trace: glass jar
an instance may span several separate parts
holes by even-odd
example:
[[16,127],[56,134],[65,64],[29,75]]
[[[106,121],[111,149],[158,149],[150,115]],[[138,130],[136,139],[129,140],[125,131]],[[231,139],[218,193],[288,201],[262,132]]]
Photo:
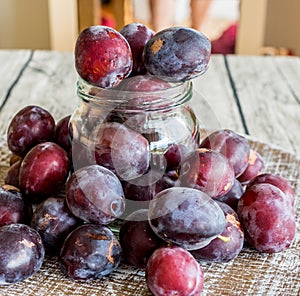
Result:
[[[99,164],[108,168],[118,176],[124,186],[125,197],[134,200],[150,200],[160,187],[162,189],[176,181],[178,171],[179,159],[188,152],[198,147],[200,138],[199,124],[191,106],[192,92],[192,82],[168,83],[168,88],[151,91],[129,91],[119,86],[114,89],[104,89],[93,86],[80,79],[77,84],[77,91],[79,99],[79,103],[70,120],[70,127],[72,143],[72,157],[74,170],[89,164]],[[126,187],[138,187],[140,193],[130,193],[126,197]],[[146,189],[147,193],[142,193],[141,189]],[[162,181],[167,175],[168,181]]]

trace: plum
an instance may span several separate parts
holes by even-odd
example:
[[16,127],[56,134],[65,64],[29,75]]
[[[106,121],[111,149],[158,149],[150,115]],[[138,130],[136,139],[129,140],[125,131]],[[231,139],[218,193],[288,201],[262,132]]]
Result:
[[108,227],[100,225],[90,224],[86,224],[78,227],[69,234],[65,240],[60,252],[59,259],[60,266],[64,274],[75,280],[84,281],[91,279],[101,278],[113,272],[118,266],[121,260],[121,256],[122,252],[120,244],[116,237]]
[[181,187],[173,187],[164,190],[157,194],[150,202],[148,215],[149,222],[155,234],[169,243],[178,245],[189,250],[202,248],[219,235],[225,229],[226,223],[224,213],[215,201],[205,193],[196,189]]
[[19,188],[19,174],[22,161],[22,159],[20,159],[12,164],[9,168],[6,174],[4,182],[6,183],[4,184],[8,184],[16,187]]
[[0,188],[0,226],[16,223],[20,223],[25,224],[29,223],[32,215],[32,208],[31,204],[25,202],[18,188],[8,185],[2,185]]
[[228,205],[220,201],[216,201],[217,203],[223,211],[226,219],[226,226],[224,230],[221,235],[213,240],[206,246],[202,248],[195,250],[191,251],[192,255],[198,260],[213,262],[228,262],[236,258],[241,251],[243,247],[244,243],[244,232],[239,220],[237,213]]
[[120,242],[123,252],[123,256],[129,264],[139,268],[145,268],[149,258],[156,249],[166,244],[165,242],[158,237],[153,231],[150,226],[148,220],[148,209],[141,209],[135,211],[126,217],[124,221],[121,226],[119,234]]
[[98,224],[107,224],[112,222],[121,216],[125,209],[125,200],[123,190],[120,181],[115,174],[106,168],[96,164],[83,167],[73,172],[66,184],[65,193],[66,191],[66,201],[71,212],[77,217],[86,222]]
[[263,172],[265,167],[264,160],[260,154],[252,149],[250,149],[249,159],[248,160],[248,164],[244,172],[237,178],[242,185],[245,185],[249,183],[251,179],[252,179]]
[[19,178],[20,188],[25,200],[35,203],[39,203],[47,197],[62,190],[69,174],[69,159],[66,151],[54,142],[45,142],[39,144],[34,147],[25,155],[20,168]]
[[104,88],[112,87],[116,85],[130,74],[133,66],[132,55],[130,46],[124,36],[114,29],[106,26],[96,25],[85,28],[79,35],[76,41],[75,48],[75,67],[80,77],[90,84]]
[[171,27],[156,33],[145,45],[143,53],[143,62],[148,72],[153,75],[165,77],[170,81],[174,81],[175,82],[189,80],[203,74],[207,69],[210,58],[211,44],[208,38],[202,33],[191,28],[181,27]]
[[264,183],[271,184],[277,187],[284,193],[288,200],[290,200],[291,205],[294,206],[295,202],[295,193],[294,189],[289,181],[285,178],[278,174],[268,173],[262,173],[251,179],[246,188],[248,188],[255,184],[259,184]]
[[71,115],[67,115],[62,118],[56,123],[55,131],[55,135],[54,142],[56,143],[64,149],[65,149],[66,152],[69,153],[71,148],[71,143],[69,137],[69,123]]
[[164,173],[158,170],[152,169],[148,173],[137,178],[127,181],[122,181],[122,184],[125,196],[128,199],[136,201],[148,201],[152,200],[155,195],[159,192],[167,188],[173,187],[177,185],[176,180],[172,179],[172,175],[170,176],[166,173]]
[[18,223],[7,225],[0,227],[0,246],[1,244],[0,253],[0,285],[8,285],[22,281],[36,273],[41,267],[44,260],[45,250],[40,236],[37,231],[27,225]]
[[172,143],[164,153],[164,156],[166,160],[166,169],[167,171],[178,170],[180,169],[181,163],[182,161],[189,152],[192,152],[190,151],[189,151],[188,147],[182,144],[176,144],[174,143],[173,145]]
[[150,159],[150,148],[147,139],[142,135],[121,124],[114,122],[109,122],[107,123],[102,123],[95,129],[93,138],[95,145],[94,151],[95,155],[96,163],[105,167],[106,167],[116,173],[119,178],[125,180],[130,180],[138,177],[146,173],[148,170]]
[[219,152],[226,156],[234,169],[236,179],[244,172],[247,167],[250,153],[250,145],[247,139],[243,136],[239,134],[232,130],[226,129],[222,129],[214,132],[210,134],[200,142],[200,148],[205,148],[214,150]]
[[148,261],[146,269],[146,283],[151,292],[156,296],[176,295],[187,296],[199,296],[203,288],[204,280],[204,276],[203,269],[191,254],[186,250],[176,246],[170,247],[162,247],[154,251]]
[[238,202],[240,198],[244,192],[244,188],[240,182],[236,179],[235,179],[232,187],[229,192],[222,196],[217,198],[217,200],[225,203],[230,206],[233,210],[237,211],[237,208]]
[[295,213],[290,201],[280,189],[271,184],[265,183],[261,183],[252,185],[245,190],[238,203],[238,208],[237,212],[241,223],[244,229],[245,238],[252,247],[261,252],[272,253],[284,251],[289,248],[295,238],[296,228]]
[[40,143],[48,141],[53,141],[54,137],[55,129],[55,122],[53,116],[46,110],[39,106],[32,105],[28,105],[17,112],[14,116],[9,124],[7,132],[7,140],[8,148],[17,155],[24,156],[31,148]]
[[143,63],[142,56],[143,50],[145,45],[149,40],[155,33],[155,32],[142,23],[137,22],[133,22],[126,25],[119,31],[125,37],[129,44],[131,49],[133,61],[132,75],[140,75],[146,73],[146,69]]
[[56,252],[60,249],[67,235],[83,222],[72,214],[69,209],[63,196],[52,196],[41,202],[37,207],[36,207],[31,220],[31,227],[36,230],[37,230],[41,237],[45,247],[48,250]]
[[233,185],[235,180],[233,167],[232,166],[224,155],[218,152],[213,150],[200,148],[189,153],[183,160],[181,164],[180,175],[179,180],[180,178],[181,185],[198,189],[204,192],[214,199],[222,196],[229,192]]
[[122,92],[124,91],[127,97],[125,104],[126,110],[123,112],[118,112],[118,110],[112,112],[113,121],[119,121],[125,124],[130,128],[138,131],[142,133],[150,123],[148,123],[150,114],[142,111],[149,110],[156,110],[159,108],[169,108],[168,102],[168,89],[172,88],[172,85],[166,81],[157,77],[150,75],[139,75],[124,79],[116,88],[118,90]]
[[[136,76],[130,77],[125,79],[117,85],[114,89],[124,91],[136,92],[140,93],[141,96],[143,96],[142,92],[150,93],[146,95],[150,95],[153,91],[158,91],[166,89],[172,87],[172,84],[158,77],[151,75],[138,75]],[[128,103],[132,104],[131,103],[130,100]],[[138,104],[135,106],[138,107]],[[155,98],[157,99],[157,95]]]

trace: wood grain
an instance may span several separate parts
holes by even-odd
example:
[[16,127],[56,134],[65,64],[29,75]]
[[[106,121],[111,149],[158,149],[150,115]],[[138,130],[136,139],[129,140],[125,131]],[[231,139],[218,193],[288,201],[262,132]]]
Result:
[[287,68],[279,67],[277,61],[281,60],[268,57],[243,57],[239,56],[232,57],[228,57],[230,71],[234,81],[234,85],[239,99],[248,130],[250,135],[261,135],[266,142],[277,143],[284,148],[291,152],[299,153],[300,141],[299,133],[300,121],[300,101],[295,98],[295,84],[288,83],[294,74],[300,80],[300,71],[292,73],[284,70]]
[[[238,257],[228,263],[206,263],[200,262],[205,274],[205,283],[202,295],[249,295],[271,296],[280,295],[298,296],[300,291],[300,282],[299,278],[300,270],[300,237],[299,233],[300,221],[300,161],[294,155],[265,143],[249,138],[250,145],[264,157],[267,172],[280,174],[289,180],[294,188],[296,196],[295,207],[298,231],[294,242],[288,250],[275,254],[266,254],[257,252],[245,245]],[[104,278],[86,282],[76,282],[64,276],[59,267],[57,257],[46,257],[42,268],[34,275],[25,281],[6,287],[0,287],[0,296],[34,295],[45,296],[63,295],[90,296],[94,295],[111,296],[142,296],[151,295],[146,287],[144,270],[140,270],[127,265],[123,261],[115,272]],[[2,183],[8,166],[9,153],[6,146],[5,136],[0,143],[1,164],[0,169],[0,184]]]
[[[229,56],[212,55],[210,64],[206,73],[193,81],[194,87],[193,108],[203,128],[207,128],[211,131],[221,127],[232,129],[238,132],[251,135],[262,141],[275,144],[292,153],[300,154],[300,135],[299,131],[300,123],[300,57],[276,57],[242,56],[233,55]],[[32,51],[26,50],[20,51],[0,50],[0,73],[1,77],[0,92],[0,134],[6,133],[7,123],[18,110],[29,104],[37,104],[48,109],[57,120],[68,114],[72,113],[77,105],[76,88],[77,74],[75,70],[73,53],[53,51]]]

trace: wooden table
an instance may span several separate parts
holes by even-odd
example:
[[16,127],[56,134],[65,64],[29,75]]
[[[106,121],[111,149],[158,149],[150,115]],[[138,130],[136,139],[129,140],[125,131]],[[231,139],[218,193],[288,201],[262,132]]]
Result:
[[[208,71],[194,81],[194,88],[203,97],[196,100],[194,109],[201,122],[209,128],[229,128],[241,133],[247,134],[259,140],[276,145],[289,152],[300,154],[300,58],[296,57],[227,56],[212,56]],[[73,54],[63,52],[32,51],[0,51],[0,133],[5,134],[8,122],[19,109],[28,104],[37,104],[48,109],[58,119],[72,112],[77,105],[76,84],[77,74],[74,67]]]
[[[194,109],[202,127],[208,130],[227,128],[248,136],[253,147],[263,154],[267,164],[266,171],[279,173],[290,180],[296,191],[296,203],[297,223],[299,231],[300,210],[299,193],[300,183],[300,57],[226,56],[217,55],[212,57],[208,71],[194,81],[195,94],[193,99]],[[40,105],[50,111],[57,120],[73,112],[77,105],[76,86],[77,74],[74,67],[73,53],[23,50],[25,51],[0,51],[0,133],[5,141],[5,135],[8,123],[16,112],[23,107],[30,104]],[[294,244],[288,251],[272,255],[262,254],[246,248],[237,259],[227,264],[202,264],[206,275],[203,295],[300,295],[300,246],[299,233],[297,233]],[[61,273],[56,263],[48,258],[40,271],[34,276],[24,282],[0,289],[0,295],[149,295],[144,280],[144,271],[131,268],[125,265],[120,266],[118,272],[105,279],[79,284],[65,278]],[[1,168],[7,167],[7,154],[2,148],[1,155]]]

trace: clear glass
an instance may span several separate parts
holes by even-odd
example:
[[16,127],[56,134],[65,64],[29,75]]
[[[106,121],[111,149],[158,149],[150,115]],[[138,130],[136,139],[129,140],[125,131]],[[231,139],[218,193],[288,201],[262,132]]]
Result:
[[159,162],[162,170],[164,163],[163,155],[172,144],[178,144],[186,146],[190,150],[194,149],[198,146],[200,137],[199,125],[190,103],[192,96],[192,82],[188,82],[172,84],[170,88],[162,90],[148,92],[134,91],[136,92],[113,89],[104,89],[93,86],[80,79],[77,84],[77,91],[79,99],[79,103],[77,108],[71,116],[71,124],[73,151],[73,166],[77,169],[87,164],[94,164],[98,162],[93,155],[93,151],[97,142],[97,132],[102,125],[111,122],[116,122],[142,135],[148,140],[149,144],[150,153],[152,161]]

